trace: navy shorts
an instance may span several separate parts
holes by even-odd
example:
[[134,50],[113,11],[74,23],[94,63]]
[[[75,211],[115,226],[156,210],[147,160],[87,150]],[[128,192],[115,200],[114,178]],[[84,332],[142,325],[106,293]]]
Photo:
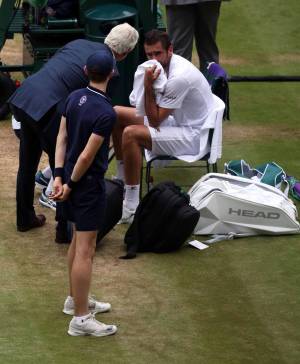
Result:
[[68,200],[66,201],[64,214],[66,219],[74,223],[77,231],[100,231],[103,225],[106,205],[105,185],[104,180],[98,176],[88,175],[81,180],[76,185],[73,189]]

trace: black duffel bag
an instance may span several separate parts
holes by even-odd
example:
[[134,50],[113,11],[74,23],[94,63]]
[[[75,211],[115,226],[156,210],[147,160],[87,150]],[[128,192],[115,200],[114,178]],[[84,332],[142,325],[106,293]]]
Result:
[[111,231],[121,218],[122,216],[123,193],[124,189],[124,183],[120,180],[113,180],[105,179],[106,197],[106,207],[104,221],[101,231],[99,231],[97,238],[97,243],[99,243],[102,238],[110,231]]
[[136,211],[133,222],[130,226],[125,235],[124,241],[127,246],[127,255],[121,258],[127,259],[134,258],[137,252],[147,252],[164,253],[173,251],[180,248],[192,233],[200,217],[199,211],[189,205],[189,196],[176,185],[172,182],[164,182],[153,187],[141,201]]

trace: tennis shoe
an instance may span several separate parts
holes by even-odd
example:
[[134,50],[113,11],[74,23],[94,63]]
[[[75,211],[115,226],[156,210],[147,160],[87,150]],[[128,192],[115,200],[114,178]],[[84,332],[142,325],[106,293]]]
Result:
[[[89,295],[88,304],[90,312],[94,314],[108,312],[111,308],[111,304],[109,303],[97,301],[97,300],[90,296]],[[72,297],[68,296],[65,301],[64,305],[63,312],[64,313],[68,315],[74,315],[75,309],[74,303],[74,299]]]
[[123,205],[122,216],[118,223],[119,224],[131,224],[133,222],[134,216],[136,210],[134,209],[129,209],[123,201]]
[[50,179],[45,177],[40,169],[36,174],[35,177],[35,184],[37,188],[43,189],[48,186]]
[[40,204],[55,211],[56,209],[56,203],[55,201],[50,199],[46,194],[46,188],[44,188],[41,195],[39,199]]
[[92,315],[91,312],[88,316],[80,320],[77,318],[73,317],[69,325],[68,334],[72,336],[86,336],[86,335],[90,336],[101,337],[115,334],[118,328],[114,325],[107,325],[103,323],[96,320],[93,313]]

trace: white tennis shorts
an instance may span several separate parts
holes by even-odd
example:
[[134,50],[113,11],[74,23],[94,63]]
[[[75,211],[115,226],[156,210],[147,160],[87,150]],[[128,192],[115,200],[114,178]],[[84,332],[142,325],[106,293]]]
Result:
[[176,125],[173,117],[171,116],[165,121],[160,125],[159,129],[156,129],[150,126],[149,126],[147,118],[145,118],[144,123],[148,128],[151,135],[152,143],[152,154],[159,155],[170,155],[174,156],[183,155],[194,155],[198,154],[199,150],[200,138],[200,130],[194,128],[182,126],[180,127]]

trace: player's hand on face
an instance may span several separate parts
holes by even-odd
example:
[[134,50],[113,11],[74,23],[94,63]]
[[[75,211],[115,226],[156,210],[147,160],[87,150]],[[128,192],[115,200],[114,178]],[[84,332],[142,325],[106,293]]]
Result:
[[155,81],[159,76],[161,71],[160,69],[157,69],[157,65],[153,65],[153,66],[146,69],[145,71],[144,82],[144,86],[147,87],[152,87],[152,86]]

